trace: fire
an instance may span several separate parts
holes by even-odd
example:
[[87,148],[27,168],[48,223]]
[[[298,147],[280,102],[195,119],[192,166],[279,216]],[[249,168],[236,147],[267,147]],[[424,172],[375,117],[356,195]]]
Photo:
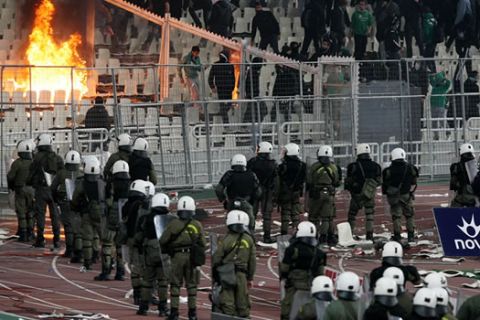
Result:
[[[87,84],[87,74],[85,70],[78,70],[78,68],[85,68],[86,63],[80,56],[77,50],[82,41],[81,36],[76,33],[71,35],[67,41],[63,42],[56,41],[53,36],[52,20],[55,12],[55,8],[51,0],[43,0],[35,12],[34,26],[29,37],[29,43],[26,52],[26,58],[30,65],[37,66],[44,66],[46,68],[32,68],[31,75],[31,82],[32,90],[37,92],[37,100],[41,90],[51,91],[52,102],[55,90],[64,90],[67,101],[72,91],[72,84],[75,92],[75,99],[82,96],[88,91]],[[27,80],[18,86],[25,90],[29,90],[29,84]],[[73,72],[73,85],[72,82],[72,66],[78,67]]]

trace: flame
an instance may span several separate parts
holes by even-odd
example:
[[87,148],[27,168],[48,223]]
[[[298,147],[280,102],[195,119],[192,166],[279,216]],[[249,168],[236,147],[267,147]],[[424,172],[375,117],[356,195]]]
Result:
[[[34,26],[29,37],[29,44],[26,51],[26,58],[30,65],[37,66],[44,66],[47,68],[32,68],[31,75],[31,81],[32,91],[36,91],[38,101],[39,93],[43,90],[50,91],[52,102],[55,90],[64,90],[66,102],[69,98],[73,87],[73,89],[79,93],[75,93],[75,98],[78,99],[88,92],[87,84],[87,74],[85,70],[74,69],[72,78],[72,69],[68,67],[85,68],[86,63],[80,56],[77,50],[82,41],[81,36],[76,33],[71,35],[67,41],[61,42],[56,41],[53,36],[52,19],[55,12],[55,8],[51,0],[43,0],[35,12]],[[26,80],[19,83],[17,87],[27,90],[29,89],[29,82]]]

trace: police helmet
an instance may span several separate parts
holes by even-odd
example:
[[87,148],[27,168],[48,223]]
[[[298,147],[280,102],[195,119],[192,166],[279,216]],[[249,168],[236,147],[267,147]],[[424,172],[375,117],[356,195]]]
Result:
[[315,299],[323,301],[329,301],[333,300],[333,284],[332,280],[328,277],[323,275],[319,276],[318,276],[313,280],[311,290],[311,294]]
[[17,145],[17,152],[20,158],[25,159],[32,159],[32,154],[33,150],[32,146],[28,140],[21,140]]
[[[230,230],[237,233],[243,233],[245,232],[249,222],[248,215],[244,212],[240,210],[231,210],[227,215],[226,224],[229,230]],[[245,220],[245,215],[246,215],[248,220],[246,221]],[[247,221],[246,225],[245,224]]]
[[459,151],[460,155],[462,155],[468,153],[474,153],[474,149],[471,143],[465,143],[460,146]]
[[391,159],[392,161],[399,160],[404,160],[406,159],[406,155],[405,151],[401,148],[396,148],[392,150],[391,155]]
[[133,145],[133,150],[136,151],[147,151],[149,145],[147,140],[143,138],[136,138]]
[[436,317],[436,312],[437,298],[436,293],[434,289],[426,288],[420,288],[416,293],[413,300],[413,312],[420,316],[428,318],[432,317]]
[[449,295],[448,291],[444,288],[433,288],[434,291],[436,295],[436,306],[437,316],[442,316],[448,313],[449,311]]
[[374,291],[375,300],[381,304],[387,307],[391,307],[395,306],[398,302],[397,297],[397,283],[392,278],[382,277],[376,281]]
[[118,146],[119,150],[122,150],[127,152],[131,152],[132,142],[131,136],[130,135],[126,133],[122,133],[117,137],[118,141]]
[[398,266],[402,265],[403,249],[400,243],[399,243],[395,241],[388,241],[384,246],[382,252],[382,260],[394,266]]
[[53,142],[53,139],[51,135],[44,133],[43,133],[39,135],[36,140],[37,144],[38,147],[45,146],[52,146]]
[[132,197],[132,196],[137,197],[144,198],[148,197],[147,184],[147,182],[143,180],[139,179],[137,179],[130,184],[129,192],[129,196]]
[[359,276],[352,272],[348,271],[340,274],[336,280],[335,287],[336,287],[337,297],[344,300],[356,301],[359,297],[358,295],[360,288],[360,281]]
[[155,195],[155,186],[152,182],[148,181],[146,181],[146,185],[148,196],[149,197],[151,198],[152,197]]
[[356,149],[356,154],[357,156],[363,154],[370,154],[370,148],[369,144],[365,143],[359,143],[361,144],[357,144]]
[[273,150],[273,147],[271,143],[264,141],[262,142],[260,142],[258,146],[258,153],[264,153],[271,154]]
[[284,146],[284,155],[287,156],[299,156],[300,150],[299,146],[297,144],[293,143],[289,143]]
[[303,221],[298,224],[297,231],[295,237],[296,239],[309,245],[316,246],[318,242],[316,236],[316,228],[314,224],[308,221]]
[[424,281],[426,285],[426,287],[431,288],[447,288],[448,286],[447,277],[446,279],[445,275],[437,272],[432,272],[427,275],[424,279]]
[[154,195],[152,199],[152,208],[164,208],[169,209],[170,205],[170,199],[167,194],[162,193],[158,193]]
[[397,291],[398,293],[402,293],[405,291],[404,287],[405,279],[403,271],[400,268],[396,267],[388,267],[383,273],[383,277],[386,277],[392,279],[396,282],[397,286]]
[[239,166],[244,167],[246,167],[247,163],[246,157],[242,154],[237,154],[233,156],[231,160],[231,167]]
[[81,162],[81,158],[80,153],[74,150],[69,150],[65,155],[65,159],[64,157],[65,163],[65,168],[69,171],[76,171],[79,169]]
[[327,145],[324,145],[320,147],[317,152],[317,157],[329,157],[329,158],[333,157],[333,151],[331,146]]
[[100,173],[100,165],[98,161],[91,160],[87,160],[89,161],[86,161],[84,167],[84,171],[85,179],[88,181],[94,181],[98,180]]
[[193,216],[195,212],[196,208],[195,201],[192,197],[188,196],[183,196],[178,200],[177,205],[177,214],[180,219],[184,220],[191,219]]
[[125,161],[121,160],[117,160],[113,165],[111,171],[113,172],[112,173],[116,179],[130,179],[129,170],[129,164]]

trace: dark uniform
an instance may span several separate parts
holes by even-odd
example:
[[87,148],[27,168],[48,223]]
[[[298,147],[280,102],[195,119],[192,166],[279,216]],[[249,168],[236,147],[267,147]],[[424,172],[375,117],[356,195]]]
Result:
[[382,277],[385,270],[391,267],[396,267],[400,268],[403,272],[405,281],[413,282],[411,283],[416,284],[421,283],[421,278],[416,267],[411,265],[393,265],[385,261],[382,261],[382,265],[372,270],[370,274],[370,287],[372,291],[375,286],[376,281]]
[[215,190],[216,195],[219,201],[224,202],[225,209],[229,211],[236,209],[246,212],[249,215],[250,221],[249,229],[253,232],[255,227],[255,220],[253,216],[253,205],[257,199],[259,199],[262,191],[258,179],[254,173],[242,166],[233,166],[233,168],[225,173],[216,187]]
[[393,162],[389,167],[383,170],[382,177],[383,177],[382,188],[382,193],[387,195],[387,199],[390,206],[390,210],[392,215],[394,236],[391,240],[400,241],[401,237],[402,216],[406,217],[406,224],[408,235],[408,242],[414,242],[414,210],[413,203],[414,197],[411,188],[416,185],[419,174],[418,170],[414,165],[410,164],[402,159],[392,161]]
[[[214,274],[216,274],[215,269],[219,266],[232,262],[235,266],[236,286],[230,287],[223,285],[220,294],[220,306],[221,312],[227,315],[248,318],[250,314],[250,300],[248,290],[248,282],[253,281],[256,268],[256,249],[254,239],[247,233],[237,233],[230,230],[223,239],[219,241],[217,249],[212,257],[212,262],[214,270]],[[216,279],[217,283],[221,283],[221,279]]]
[[478,294],[476,295],[471,297],[466,300],[460,307],[456,315],[458,320],[476,320],[480,318],[480,295]]
[[7,175],[7,183],[9,189],[15,192],[15,210],[17,215],[19,236],[19,241],[23,242],[30,240],[33,235],[33,194],[26,185],[30,167],[32,162],[32,156],[31,152],[19,152],[19,158],[13,162]]
[[278,168],[279,182],[277,196],[278,201],[281,211],[281,234],[284,235],[288,234],[289,221],[291,221],[293,230],[295,230],[299,222],[299,216],[301,209],[300,198],[302,194],[306,176],[306,164],[297,156],[290,156],[286,155],[282,161]]
[[475,207],[475,195],[470,182],[465,165],[465,163],[474,159],[476,159],[472,153],[466,153],[461,155],[461,158],[459,162],[453,163],[450,167],[450,190],[453,190],[455,192],[455,196],[450,205],[452,207]]
[[259,210],[262,211],[264,239],[265,242],[271,242],[271,218],[273,207],[273,203],[274,193],[276,189],[277,177],[277,166],[275,160],[271,159],[270,158],[268,153],[259,153],[258,156],[251,159],[247,162],[247,169],[253,171],[259,180],[262,191],[262,194],[259,200],[254,202],[253,211],[255,221]]
[[331,302],[328,306],[325,311],[323,320],[358,320],[358,301],[353,301],[347,300],[339,299]]
[[131,180],[133,181],[139,179],[152,182],[155,186],[157,183],[157,178],[155,170],[153,164],[151,160],[148,156],[146,152],[142,151],[134,150],[129,160],[128,164],[129,164]]
[[376,187],[381,184],[381,174],[382,174],[380,165],[373,161],[368,154],[360,154],[357,159],[357,161],[349,164],[347,168],[347,175],[345,181],[345,189],[350,191],[351,197],[350,205],[348,215],[348,221],[351,227],[352,233],[354,233],[356,216],[359,210],[364,208],[366,217],[366,240],[373,240],[373,227],[374,221],[375,199]]
[[60,240],[60,230],[59,215],[56,204],[54,202],[51,189],[47,184],[44,172],[54,175],[63,168],[63,159],[53,152],[51,146],[37,146],[38,151],[35,155],[29,171],[29,176],[27,180],[27,184],[32,186],[35,190],[35,199],[34,206],[37,229],[37,237],[34,246],[39,247],[44,247],[45,243],[44,235],[46,207],[48,204],[54,237],[54,245],[57,246]]
[[389,320],[393,316],[398,317],[402,319],[407,319],[407,312],[403,309],[399,303],[392,307],[388,307],[376,301],[375,300],[365,311],[363,317],[364,320],[368,320],[372,319],[377,320]]
[[111,171],[113,166],[117,161],[122,160],[128,163],[129,163],[131,152],[127,150],[120,149],[121,148],[121,146],[118,151],[118,152],[114,153],[108,158],[107,162],[104,167],[104,177],[108,184],[110,180],[112,175],[112,171]]
[[314,245],[313,238],[300,237],[302,238],[294,238],[290,246],[286,250],[283,260],[280,265],[280,278],[286,280],[285,285],[285,296],[281,303],[281,320],[289,319],[290,310],[292,306],[294,295],[297,290],[303,290],[310,291],[311,283],[311,279],[323,274],[324,268],[326,264],[326,254]]
[[193,219],[186,220],[180,219],[176,219],[171,221],[161,236],[160,241],[162,252],[169,252],[171,258],[172,272],[170,280],[171,306],[171,314],[176,314],[178,318],[172,317],[174,319],[178,319],[179,299],[181,284],[185,284],[188,295],[188,299],[189,317],[195,319],[189,316],[195,314],[196,304],[197,287],[199,283],[199,270],[191,265],[190,252],[195,238],[199,241],[199,245],[206,247],[206,242],[201,223]]
[[333,163],[323,163],[320,161],[311,166],[307,178],[307,187],[309,198],[309,214],[308,219],[316,226],[319,231],[320,237],[319,242],[323,243],[327,242],[332,243],[335,241],[333,220],[335,215],[335,190],[340,185],[341,177],[341,171],[339,167]]

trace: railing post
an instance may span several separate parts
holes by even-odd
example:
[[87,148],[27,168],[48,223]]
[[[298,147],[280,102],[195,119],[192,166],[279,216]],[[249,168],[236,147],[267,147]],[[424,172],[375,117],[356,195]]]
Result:
[[204,65],[202,65],[202,76],[203,80],[202,89],[202,101],[205,123],[205,131],[206,137],[205,141],[207,154],[207,169],[208,183],[213,183],[213,176],[212,172],[213,168],[211,152],[211,140],[210,121],[209,116],[208,105],[206,95],[206,86]]
[[116,83],[115,74],[115,70],[113,67],[111,70],[112,77],[113,93],[114,104],[113,102],[114,111],[115,129],[114,127],[115,132],[115,136],[118,137],[119,133],[124,131],[123,128],[123,123],[122,118],[121,109],[118,104],[118,99]]
[[32,95],[32,66],[29,66],[29,88],[30,92],[29,97],[29,102],[30,110],[29,108],[30,118],[30,138],[33,138],[33,110],[32,106],[33,102]]
[[302,64],[300,61],[298,70],[299,74],[300,95],[300,133],[301,145],[301,149],[305,156],[305,135],[304,131],[305,127],[304,122],[304,105],[305,107],[304,101],[304,97],[303,90],[304,92],[303,83],[303,79]]
[[400,83],[400,94],[401,98],[399,99],[400,103],[400,117],[401,121],[400,126],[401,124],[400,130],[401,138],[400,136],[401,147],[404,148],[404,141],[405,121],[404,115],[403,100],[404,92],[403,88],[402,71],[402,62],[405,60],[398,60],[398,65],[399,79],[398,79]]
[[157,113],[158,133],[159,139],[158,143],[160,151],[161,169],[162,178],[163,182],[163,185],[166,186],[166,179],[164,159],[163,148],[162,134],[160,117],[161,115],[161,107],[159,103],[162,100],[160,95],[159,88],[159,76],[158,72],[154,72],[154,89],[157,105],[156,109]]
[[[4,67],[2,64],[0,67],[0,112],[3,117],[3,121],[0,122],[1,141],[0,150],[0,159],[4,159],[4,129],[5,115],[3,105],[3,79]],[[4,161],[0,164],[0,186],[3,187],[3,184],[4,170],[6,171],[7,169]]]
[[77,151],[79,146],[78,146],[76,142],[77,141],[76,132],[76,114],[75,110],[74,93],[74,67],[72,67],[71,70],[71,76],[70,74],[71,80],[71,106],[72,130],[72,149]]

